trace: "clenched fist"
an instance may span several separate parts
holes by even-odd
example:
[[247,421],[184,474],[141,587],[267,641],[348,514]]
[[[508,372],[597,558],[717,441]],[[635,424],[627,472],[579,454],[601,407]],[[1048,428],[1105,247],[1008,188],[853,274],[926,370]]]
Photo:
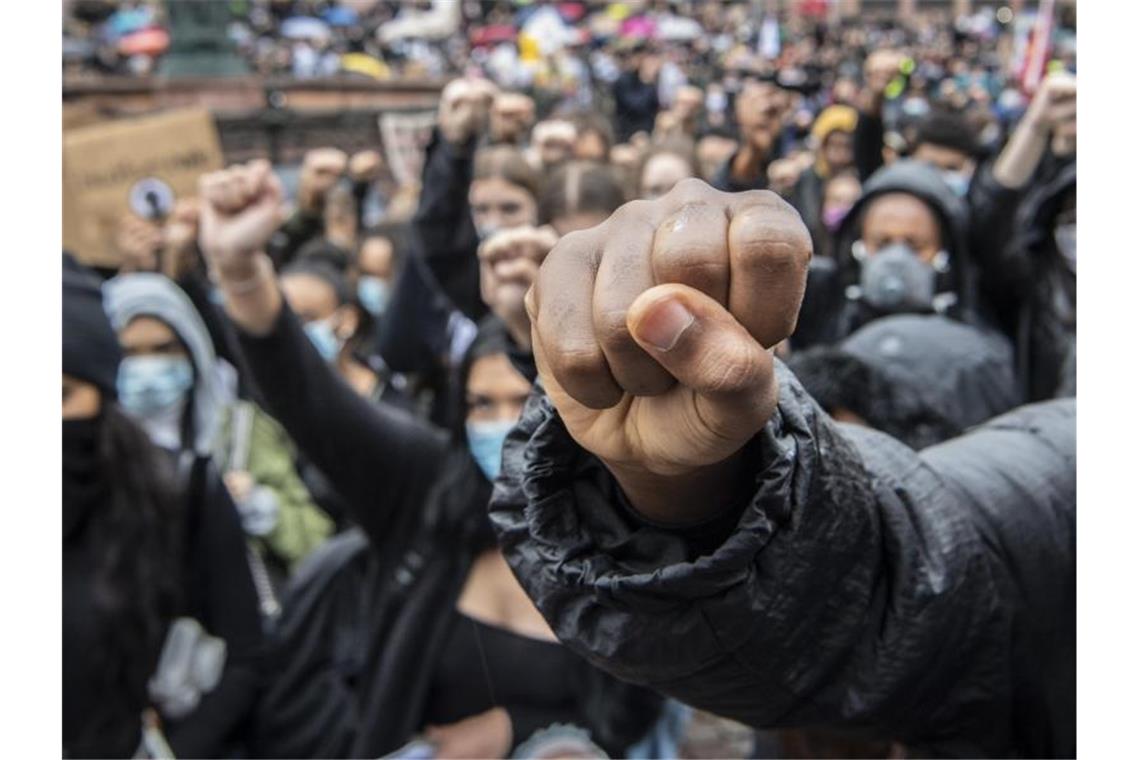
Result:
[[271,327],[281,308],[280,296],[272,276],[273,267],[264,251],[266,244],[282,222],[282,187],[267,161],[260,160],[204,175],[199,179],[199,245],[227,300],[227,310],[238,325],[254,334],[264,334]]
[[319,213],[323,210],[328,193],[345,172],[348,165],[348,156],[342,151],[335,148],[319,148],[307,152],[304,157],[298,184],[298,205],[303,211],[313,214]]
[[794,331],[811,255],[810,236],[794,209],[770,191],[725,194],[690,178],[657,200],[628,202],[601,226],[564,236],[546,258],[526,299],[537,366],[549,395],[573,439],[607,464],[636,508],[652,519],[678,523],[707,515],[679,514],[677,504],[700,504],[705,509],[731,486],[738,452],[767,422],[775,409],[778,391],[770,349]]
[[439,112],[439,128],[442,135],[447,141],[455,145],[465,144],[469,139],[483,130],[486,126],[492,102],[497,92],[497,88],[487,80],[463,78],[451,81],[442,91]]
[[478,253],[480,268],[480,287],[482,300],[507,326],[517,343],[526,348],[530,343],[530,325],[524,305],[524,296],[534,282],[541,264],[559,239],[557,233],[550,227],[537,228],[525,226],[500,231],[479,246]]

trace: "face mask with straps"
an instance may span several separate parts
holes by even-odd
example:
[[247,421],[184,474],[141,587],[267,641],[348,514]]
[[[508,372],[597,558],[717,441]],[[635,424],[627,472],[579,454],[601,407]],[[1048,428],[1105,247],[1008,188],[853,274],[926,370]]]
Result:
[[926,312],[943,313],[957,302],[956,294],[949,292],[938,292],[938,277],[949,272],[949,254],[943,250],[938,252],[931,263],[924,262],[915,250],[905,243],[892,243],[871,255],[861,240],[852,244],[852,256],[860,265],[860,284],[848,289],[848,298],[860,300],[883,312],[890,313],[921,313]]

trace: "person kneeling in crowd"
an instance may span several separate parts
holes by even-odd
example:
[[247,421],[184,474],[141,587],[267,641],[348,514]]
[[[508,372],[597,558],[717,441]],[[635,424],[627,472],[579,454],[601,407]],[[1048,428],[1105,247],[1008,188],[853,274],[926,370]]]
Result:
[[[504,757],[541,727],[556,723],[582,724],[605,750],[622,755],[648,732],[660,713],[661,698],[601,674],[561,647],[508,568],[493,539],[485,510],[499,465],[502,440],[519,415],[531,384],[510,365],[503,326],[473,343],[455,388],[463,393],[451,435],[385,405],[370,405],[338,378],[308,338],[275,281],[264,246],[279,221],[281,187],[264,162],[203,177],[201,188],[204,204],[201,245],[217,273],[230,317],[239,326],[244,353],[270,407],[304,452],[344,496],[377,555],[384,592],[369,603],[374,615],[364,642],[365,673],[349,684],[326,672],[293,672],[288,646],[274,651],[279,675],[259,713],[275,727],[259,732],[275,743],[259,750],[272,755],[375,756],[390,752],[422,733],[434,744],[437,757]],[[320,709],[307,708],[319,693]]]

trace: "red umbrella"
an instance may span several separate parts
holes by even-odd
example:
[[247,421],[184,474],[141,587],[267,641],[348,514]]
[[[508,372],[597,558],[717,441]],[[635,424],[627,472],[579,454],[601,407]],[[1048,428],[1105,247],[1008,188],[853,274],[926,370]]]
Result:
[[165,29],[155,27],[139,31],[123,37],[119,42],[118,49],[121,54],[128,55],[145,55],[156,56],[166,51],[170,44],[170,35]]
[[504,42],[512,42],[516,39],[517,31],[512,25],[489,25],[473,29],[470,33],[469,38],[471,44],[476,47],[500,44]]

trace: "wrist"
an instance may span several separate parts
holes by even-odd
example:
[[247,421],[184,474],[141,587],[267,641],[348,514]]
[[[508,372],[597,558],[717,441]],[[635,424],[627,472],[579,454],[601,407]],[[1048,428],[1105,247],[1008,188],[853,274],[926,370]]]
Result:
[[743,448],[722,461],[675,474],[658,474],[639,467],[606,463],[607,468],[615,478],[633,509],[647,521],[665,527],[679,528],[707,521],[723,513],[732,507],[737,494],[744,456]]
[[251,255],[234,256],[231,261],[217,266],[214,271],[214,279],[222,290],[228,295],[240,296],[259,288],[263,283],[272,279],[273,267],[268,255],[260,251]]

